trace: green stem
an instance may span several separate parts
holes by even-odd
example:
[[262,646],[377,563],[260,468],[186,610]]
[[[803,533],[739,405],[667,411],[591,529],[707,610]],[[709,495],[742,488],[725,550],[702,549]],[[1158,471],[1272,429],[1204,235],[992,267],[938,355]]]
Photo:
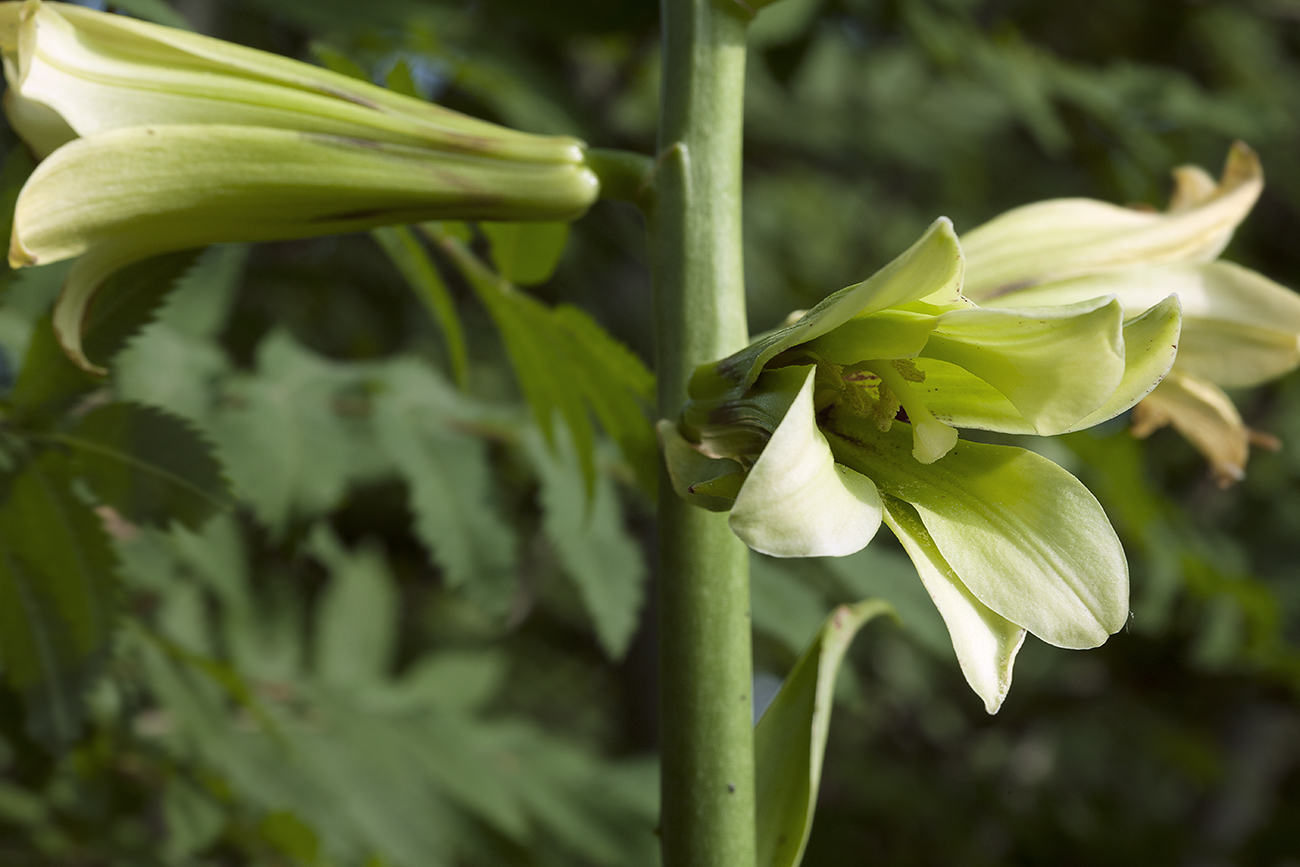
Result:
[[[726,516],[694,507],[675,497],[665,476],[660,485],[659,531],[662,788],[661,830],[664,867],[755,867],[751,638],[747,550],[729,530]],[[649,218],[656,308],[658,401],[662,417],[676,419],[685,400],[689,376],[697,365],[729,355],[746,344],[740,202],[745,26],[739,7],[718,0],[662,0],[664,72],[658,159]]]

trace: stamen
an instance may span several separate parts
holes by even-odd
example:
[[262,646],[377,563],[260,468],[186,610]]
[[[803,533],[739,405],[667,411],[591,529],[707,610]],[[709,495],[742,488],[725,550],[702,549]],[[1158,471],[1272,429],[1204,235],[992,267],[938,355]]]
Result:
[[956,444],[958,437],[957,430],[938,420],[928,409],[921,398],[912,388],[907,379],[890,361],[874,361],[862,366],[880,378],[881,382],[894,394],[906,412],[913,428],[913,456],[922,464],[931,464],[946,455]]

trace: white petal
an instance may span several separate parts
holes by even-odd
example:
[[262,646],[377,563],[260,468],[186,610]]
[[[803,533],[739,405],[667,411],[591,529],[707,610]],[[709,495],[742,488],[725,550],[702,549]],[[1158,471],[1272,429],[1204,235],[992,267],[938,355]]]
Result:
[[1220,182],[1213,195],[1189,194],[1177,203],[1181,209],[1165,213],[1135,210],[1088,199],[1065,199],[1040,202],[1013,210],[963,235],[960,241],[968,263],[963,292],[980,305],[1038,284],[1129,268],[1178,263],[1204,263],[1217,257],[1257,199],[1263,186],[1263,173],[1254,152],[1240,142],[1232,147]]
[[869,478],[835,463],[824,435],[818,430],[813,403],[814,371],[811,367],[799,394],[751,470],[735,502],[729,522],[734,532],[754,550],[777,557],[842,556],[861,550],[875,534],[881,521],[882,506],[876,487]]
[[884,520],[897,537],[915,566],[926,589],[947,626],[960,666],[970,686],[984,702],[987,712],[992,714],[998,711],[1011,685],[1014,661],[1026,634],[1025,630],[988,608],[971,593],[940,553],[912,507],[892,497],[885,499]]

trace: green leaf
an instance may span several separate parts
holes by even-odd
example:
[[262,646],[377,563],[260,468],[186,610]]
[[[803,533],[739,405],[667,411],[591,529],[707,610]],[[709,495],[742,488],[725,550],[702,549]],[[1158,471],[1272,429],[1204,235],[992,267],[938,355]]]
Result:
[[175,10],[163,0],[113,0],[110,6],[138,18],[171,27],[187,30],[193,29],[186,18]]
[[443,244],[461,268],[497,325],[521,388],[548,443],[554,444],[553,416],[557,411],[569,430],[576,448],[583,474],[590,491],[595,479],[594,449],[595,438],[587,407],[574,383],[581,372],[574,369],[565,350],[566,342],[553,326],[550,310],[534,298],[520,292],[508,282],[483,266],[463,244],[452,239],[443,239]]
[[409,65],[403,60],[398,60],[392,67],[385,78],[385,84],[389,90],[419,99],[425,98],[420,94],[413,77]]
[[89,361],[102,369],[153,318],[171,291],[198,260],[200,250],[186,250],[168,253],[131,264],[115,272],[100,284],[100,293],[82,320],[81,347]]
[[429,233],[462,271],[498,327],[521,388],[548,443],[554,444],[553,420],[557,411],[570,431],[590,495],[593,491],[596,476],[594,459],[595,437],[589,413],[594,413],[623,452],[646,491],[654,493],[659,463],[654,432],[645,411],[651,400],[654,380],[638,359],[599,328],[589,317],[571,306],[551,310],[490,270],[471,253],[465,244],[439,226],[429,226]]
[[228,507],[229,499],[220,464],[216,461],[210,445],[187,423],[156,408],[126,403],[114,403],[96,408],[84,416],[70,433],[57,435],[58,441],[72,448],[75,471],[85,479],[96,496],[131,521],[163,527],[175,521],[195,530],[214,512]]
[[568,305],[561,305],[552,310],[552,318],[567,341],[567,345],[580,377],[577,381],[604,430],[617,444],[633,470],[643,490],[652,495],[657,489],[659,462],[657,442],[647,414],[654,405],[655,380],[653,375],[633,353],[612,337],[583,311]]
[[800,862],[811,829],[832,707],[832,695],[838,667],[854,635],[865,622],[891,610],[886,602],[869,600],[850,606],[839,606],[827,619],[809,647],[804,651],[755,729],[755,759],[758,841],[758,867],[794,867]]
[[162,817],[167,830],[162,846],[165,855],[177,862],[184,862],[187,856],[192,856],[214,843],[226,824],[226,813],[219,801],[205,790],[185,776],[174,774],[168,779],[162,798]]
[[504,615],[514,594],[515,580],[516,539],[493,505],[494,484],[484,443],[452,428],[438,394],[449,389],[430,371],[417,363],[394,365],[385,381],[387,387],[374,397],[373,420],[379,442],[408,484],[416,532],[442,570],[448,585],[461,588],[489,613]]
[[597,479],[593,496],[589,500],[568,436],[557,436],[556,450],[550,451],[534,429],[524,435],[524,445],[541,481],[541,503],[543,507],[543,527],[568,576],[576,584],[600,640],[609,657],[616,660],[624,655],[635,631],[643,599],[646,568],[640,548],[625,530],[623,513],[614,484],[603,474]]
[[512,283],[523,286],[537,285],[549,279],[558,264],[567,240],[569,228],[567,222],[480,222],[480,227],[490,243],[492,260],[501,276]]
[[38,320],[33,330],[23,364],[9,397],[14,423],[24,427],[41,427],[51,423],[86,394],[100,385],[101,381],[75,365],[63,352],[51,326],[50,318],[46,316]]
[[468,358],[462,326],[452,297],[434,264],[410,229],[406,227],[387,227],[374,230],[370,233],[401,273],[440,329],[445,342],[454,381],[463,390],[468,387]]
[[282,332],[272,332],[257,349],[257,375],[241,377],[228,384],[220,411],[214,416],[208,429],[218,446],[219,457],[238,495],[273,533],[283,533],[291,520],[313,517],[333,509],[341,501],[361,461],[370,457],[375,449],[336,407],[337,400],[350,389],[360,389],[360,373],[315,356]]
[[318,524],[310,537],[309,549],[329,566],[331,579],[320,602],[315,627],[316,672],[328,684],[354,689],[367,687],[384,680],[396,649],[395,624],[399,613],[397,591],[382,550],[375,544],[364,545],[355,551],[345,550],[326,524]]
[[28,466],[14,483],[9,498],[0,509],[0,663],[6,680],[27,702],[28,727],[34,737],[53,748],[68,745],[79,735],[84,715],[83,694],[103,662],[119,606],[114,556],[99,517],[71,494],[71,471],[66,457],[50,451]]

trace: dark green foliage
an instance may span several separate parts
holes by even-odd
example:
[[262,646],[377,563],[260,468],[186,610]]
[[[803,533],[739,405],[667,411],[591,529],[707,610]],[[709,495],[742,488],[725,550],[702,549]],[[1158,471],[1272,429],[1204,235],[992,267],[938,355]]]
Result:
[[99,288],[86,317],[82,338],[85,354],[92,363],[99,365],[107,364],[153,317],[167,295],[194,264],[198,255],[197,251],[182,251],[163,255],[132,264],[112,274]]
[[6,682],[24,697],[31,736],[52,747],[66,746],[79,736],[84,715],[83,698],[104,660],[121,599],[114,570],[115,559],[100,519],[69,491],[73,473],[66,458],[56,453],[47,453],[27,466],[12,484],[8,498],[0,508],[0,661]]
[[70,448],[76,473],[84,479],[98,500],[112,507],[132,523],[165,526],[173,520],[195,530],[215,511],[228,506],[228,497],[221,469],[210,449],[186,422],[152,407],[115,402],[89,411],[70,431],[57,440]]
[[33,426],[46,426],[56,421],[59,415],[101,384],[98,379],[73,364],[62,351],[47,316],[40,319],[31,327],[29,344],[17,378],[8,396],[8,402],[14,423]]

